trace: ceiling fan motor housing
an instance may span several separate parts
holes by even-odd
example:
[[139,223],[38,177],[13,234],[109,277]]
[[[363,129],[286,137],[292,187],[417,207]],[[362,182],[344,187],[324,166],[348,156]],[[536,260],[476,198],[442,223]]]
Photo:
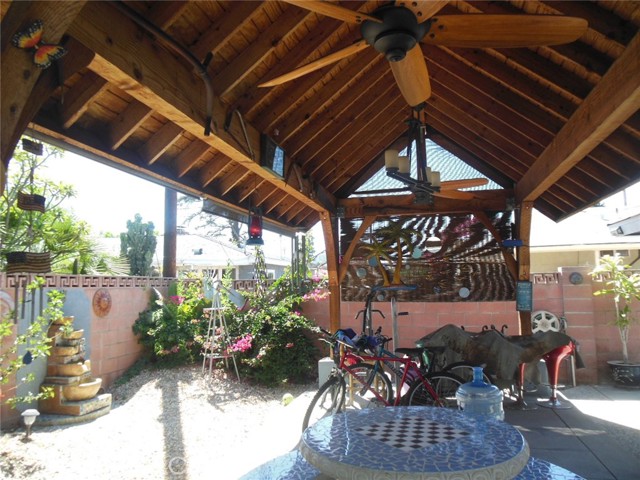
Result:
[[371,15],[381,19],[382,23],[366,20],[361,26],[361,34],[368,44],[372,46],[379,52],[384,54],[389,62],[398,62],[405,58],[406,53],[413,48],[425,35],[429,26],[428,22],[420,24],[411,10],[402,7],[391,5],[386,5],[374,11]]

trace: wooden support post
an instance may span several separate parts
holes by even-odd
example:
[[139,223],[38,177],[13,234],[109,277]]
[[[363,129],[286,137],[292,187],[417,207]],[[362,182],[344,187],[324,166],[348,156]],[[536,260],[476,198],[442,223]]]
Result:
[[[530,281],[530,239],[531,225],[533,206],[533,202],[522,202],[520,206],[519,213],[516,220],[517,225],[518,237],[524,243],[518,250],[518,280],[523,281]],[[520,335],[528,335],[532,334],[531,316],[531,311],[519,311]]]
[[177,191],[167,187],[165,190],[165,212],[164,243],[163,270],[162,275],[165,277],[177,277],[176,267],[177,233]]
[[330,298],[329,296],[330,306],[330,320],[329,331],[334,332],[340,328],[340,309],[341,305],[339,276],[338,241],[336,218],[331,216],[328,211],[323,211],[320,215],[324,237],[327,262]]

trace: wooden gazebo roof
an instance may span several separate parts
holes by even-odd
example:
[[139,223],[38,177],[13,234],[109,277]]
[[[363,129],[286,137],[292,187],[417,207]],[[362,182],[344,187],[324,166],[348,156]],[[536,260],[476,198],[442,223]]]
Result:
[[[260,88],[260,84],[350,45],[361,38],[359,26],[280,1],[90,1],[15,2],[1,1],[2,22],[2,159],[5,166],[22,132],[30,132],[190,194],[208,198],[229,209],[245,213],[250,206],[260,206],[267,221],[289,229],[308,229],[320,219],[328,223],[336,213],[356,216],[374,212],[426,213],[497,210],[509,204],[536,208],[556,222],[640,180],[640,35],[640,1],[439,1],[411,2],[435,15],[472,14],[563,15],[585,19],[589,28],[575,41],[561,45],[519,48],[472,48],[419,44],[429,70],[432,92],[425,106],[429,137],[504,188],[477,193],[473,200],[436,198],[434,205],[414,205],[409,195],[355,201],[346,199],[384,165],[383,151],[403,136],[410,112],[385,58],[371,47],[276,87]],[[62,43],[69,53],[45,71],[34,67],[32,52],[12,46],[12,37],[36,20],[44,22],[44,43]],[[283,179],[260,166],[260,134],[268,135],[285,149],[289,161]],[[388,1],[342,1],[339,6],[368,14]]]

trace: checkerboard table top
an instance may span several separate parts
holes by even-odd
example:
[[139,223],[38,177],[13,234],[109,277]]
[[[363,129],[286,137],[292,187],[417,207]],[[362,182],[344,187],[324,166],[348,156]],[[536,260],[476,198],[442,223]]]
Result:
[[369,478],[393,478],[412,479],[441,478],[445,479],[460,478],[513,478],[523,469],[529,458],[529,448],[521,434],[512,426],[501,421],[468,415],[451,409],[427,407],[401,407],[397,408],[382,408],[348,412],[323,419],[305,431],[302,438],[301,452],[308,461],[324,473],[339,478],[359,478],[362,474]]

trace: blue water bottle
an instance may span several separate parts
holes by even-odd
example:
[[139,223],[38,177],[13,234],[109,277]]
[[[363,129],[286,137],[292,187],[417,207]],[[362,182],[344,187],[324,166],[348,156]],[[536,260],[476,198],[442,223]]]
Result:
[[458,408],[466,414],[481,415],[486,417],[500,420],[504,420],[503,399],[503,395],[501,390],[497,386],[486,383],[483,379],[483,367],[473,367],[474,374],[473,381],[464,384],[459,387],[456,393],[456,397]]

